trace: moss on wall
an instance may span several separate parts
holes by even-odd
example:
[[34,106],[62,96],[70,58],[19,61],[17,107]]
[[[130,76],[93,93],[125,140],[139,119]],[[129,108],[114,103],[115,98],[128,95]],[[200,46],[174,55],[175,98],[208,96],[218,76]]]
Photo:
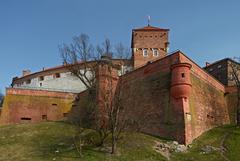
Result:
[[227,102],[224,93],[192,74],[191,73],[192,91],[191,95],[189,99],[191,118],[192,133],[194,138],[198,136],[203,132],[213,127],[221,125],[230,123],[230,114],[228,108]]
[[[21,110],[28,109],[30,113],[31,112],[35,115],[31,117],[40,117],[38,118],[33,118],[33,122],[35,120],[40,120],[43,114],[42,112],[49,113],[50,110],[55,111],[58,113],[56,115],[52,117],[53,120],[55,116],[57,120],[58,119],[62,117],[63,119],[63,114],[69,112],[72,106],[73,99],[63,98],[46,97],[40,96],[35,96],[15,95],[7,95],[4,102],[2,112],[0,119],[0,123],[2,124],[9,123],[18,123],[19,119],[20,118],[13,118],[16,117],[20,117],[20,115],[26,113],[26,112]],[[27,114],[30,115],[32,114]]]
[[229,110],[230,122],[233,124],[237,123],[236,122],[237,106],[237,93],[229,93],[225,95],[227,102],[228,112]]
[[171,72],[162,72],[160,71],[158,72],[136,77],[139,79],[129,79],[133,81],[128,81],[124,86],[123,93],[124,107],[126,107],[131,118],[138,118],[140,123],[138,123],[142,126],[142,131],[153,135],[157,135],[162,137],[175,138],[176,129],[183,123],[176,121],[176,115],[173,108],[172,104],[170,102],[170,90]]

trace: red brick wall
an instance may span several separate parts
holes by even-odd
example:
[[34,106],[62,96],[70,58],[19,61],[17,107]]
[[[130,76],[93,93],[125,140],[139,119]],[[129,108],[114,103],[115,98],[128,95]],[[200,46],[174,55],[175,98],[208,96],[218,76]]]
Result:
[[133,46],[131,47],[136,48],[160,48],[165,49],[165,43],[169,42],[168,41],[168,31],[133,31],[133,37],[132,41]]
[[176,103],[172,101],[170,94],[170,83],[171,77],[170,68],[171,64],[173,64],[178,61],[178,53],[164,58],[159,61],[154,62],[138,69],[121,77],[121,81],[123,82],[123,101],[124,106],[127,110],[128,117],[138,120],[141,127],[141,131],[147,133],[168,138],[173,138],[178,140],[182,140],[184,132],[183,112],[181,108],[177,108]]
[[109,107],[107,106],[111,105],[112,101],[114,97],[115,92],[119,77],[118,76],[118,70],[111,65],[113,64],[108,64],[107,62],[103,62],[99,65],[98,70],[96,75],[97,81],[97,92],[96,90],[97,96],[97,102],[100,109],[106,113]]
[[34,96],[42,96],[46,97],[61,98],[67,98],[72,99],[74,98],[76,94],[71,93],[67,92],[58,92],[54,91],[40,90],[27,89],[15,88],[7,88],[6,91],[6,95],[17,95]]
[[[165,57],[167,53],[168,35],[168,31],[133,31],[132,36],[132,41],[133,55],[134,67],[135,69],[144,65],[146,65],[147,62],[152,61]],[[153,53],[152,49],[157,49],[159,53],[159,56],[153,56]],[[148,56],[146,57],[143,56],[143,49],[147,49],[148,51]]]
[[[225,96],[225,86],[202,69],[190,59],[180,52],[174,54],[140,68],[121,77],[123,83],[125,106],[128,107],[132,116],[140,116],[144,121],[144,116],[149,113],[151,117],[150,117],[145,121],[143,131],[155,135],[166,137],[171,137],[176,139],[182,143],[191,143],[193,139],[197,137],[207,130],[217,126],[230,123],[230,113],[229,108],[234,109],[230,107]],[[192,89],[189,98],[175,99],[169,95],[171,79],[170,68],[171,64],[180,63],[190,63],[192,67],[190,73],[192,85]]]
[[[53,121],[63,119],[65,113],[68,113],[71,108],[73,99],[74,99],[74,94],[70,93],[58,92],[54,92],[38,90],[34,90],[16,89],[10,88],[7,89],[6,96],[4,102],[1,116],[0,121],[1,124],[9,124],[27,122],[34,122],[45,121],[44,117],[46,117],[42,115],[46,115],[48,121]],[[30,119],[32,120],[25,120]]]
[[211,128],[225,124],[229,124],[230,123],[230,119],[227,102],[226,103],[226,98],[221,90],[218,90],[211,85],[200,79],[193,74],[191,75],[192,87],[192,93],[190,97],[189,103],[190,107],[190,115],[191,119],[187,122],[192,126],[190,130],[192,135],[190,140],[191,140],[197,137],[207,130],[211,129]]
[[225,124],[229,124],[231,121],[231,113],[230,108],[231,110],[234,108],[233,105],[228,104],[226,95],[226,89],[231,92],[234,91],[226,87],[200,67],[196,64],[190,59],[184,55],[180,53],[180,61],[190,63],[192,66],[191,72],[192,92],[189,99],[189,113],[184,113],[185,123],[185,128],[189,127],[187,132],[186,130],[186,139],[190,143],[192,140],[211,128]]
[[[202,69],[190,59],[180,52],[175,53],[140,68],[120,77],[121,84],[118,83],[117,72],[110,76],[105,65],[102,66],[98,74],[98,82],[97,101],[104,103],[103,100],[104,94],[109,88],[107,80],[111,79],[118,88],[122,90],[122,95],[123,105],[128,112],[126,112],[127,117],[138,120],[141,127],[141,131],[151,134],[175,139],[182,143],[191,143],[192,140],[200,135],[207,130],[220,125],[230,123],[234,109],[234,104],[230,103],[234,96],[235,88],[227,88],[214,78]],[[49,120],[54,120],[61,119],[63,113],[70,110],[74,94],[69,94],[65,93],[34,90],[8,89],[0,121],[4,121],[8,123],[19,123],[23,117],[28,118],[30,117],[32,122],[36,122],[41,121],[43,115],[47,114]],[[174,98],[170,95],[171,79],[171,66],[177,63],[188,63],[192,66],[190,74],[190,80],[192,86],[189,97],[188,95],[183,98]],[[185,67],[183,71],[179,70],[177,73],[186,72]]]
[[180,58],[179,58],[181,62],[185,62],[190,64],[192,65],[192,69],[191,71],[194,75],[200,79],[201,79],[208,84],[209,84],[218,90],[222,91],[223,93],[225,90],[225,86],[220,82],[212,76],[210,75],[204,70],[200,67],[193,61],[189,58],[180,52]]

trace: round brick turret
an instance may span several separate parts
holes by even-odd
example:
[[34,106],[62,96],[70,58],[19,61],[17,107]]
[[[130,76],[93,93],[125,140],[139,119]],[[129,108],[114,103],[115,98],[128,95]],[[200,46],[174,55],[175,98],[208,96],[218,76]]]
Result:
[[188,98],[190,94],[192,86],[191,83],[190,76],[191,64],[185,63],[179,63],[177,64],[173,64],[171,67],[171,74],[172,72],[171,81],[171,96],[172,96],[177,99],[180,98]]

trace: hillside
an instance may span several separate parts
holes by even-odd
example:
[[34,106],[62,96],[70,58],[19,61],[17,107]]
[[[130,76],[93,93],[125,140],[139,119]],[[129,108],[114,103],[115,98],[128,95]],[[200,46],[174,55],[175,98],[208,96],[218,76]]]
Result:
[[[0,161],[50,161],[54,160],[65,161],[74,161],[78,160],[89,161],[155,161],[168,160],[160,154],[156,149],[156,144],[163,143],[167,143],[167,141],[147,135],[139,134],[125,134],[119,145],[119,151],[117,155],[113,156],[107,152],[109,148],[98,148],[94,145],[84,146],[83,157],[79,158],[77,151],[73,146],[74,126],[68,124],[63,122],[43,122],[45,123],[31,124],[27,124],[4,126],[0,127]],[[206,161],[204,160],[213,161],[222,161],[227,160],[236,161],[240,160],[240,153],[238,152],[240,147],[240,130],[232,126],[223,126],[225,127],[216,128],[206,133],[196,140],[187,151],[182,153],[178,152],[171,152],[170,158],[174,161]],[[91,138],[95,134],[92,132],[88,132],[87,137]]]

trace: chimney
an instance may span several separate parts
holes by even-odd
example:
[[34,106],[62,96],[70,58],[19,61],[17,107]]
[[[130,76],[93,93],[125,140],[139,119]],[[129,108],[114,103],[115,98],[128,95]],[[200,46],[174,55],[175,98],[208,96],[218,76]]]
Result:
[[106,62],[110,62],[111,60],[111,56],[109,54],[105,54],[101,56],[101,60]]
[[28,75],[31,74],[31,71],[27,69],[28,70],[24,70],[23,69],[22,74],[23,77]]
[[207,67],[211,64],[209,62],[206,62],[206,67]]

